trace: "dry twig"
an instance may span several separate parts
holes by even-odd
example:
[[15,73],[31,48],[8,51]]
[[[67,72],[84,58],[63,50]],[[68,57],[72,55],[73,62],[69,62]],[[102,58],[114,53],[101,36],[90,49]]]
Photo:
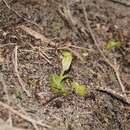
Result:
[[13,46],[18,45],[15,43],[6,43],[8,44],[4,44],[0,45],[0,48],[3,48]]
[[96,90],[101,91],[107,93],[121,101],[129,105],[130,105],[130,100],[127,98],[125,98],[127,97],[111,89],[105,88],[106,87],[101,87],[97,86],[96,89]]
[[116,3],[123,5],[127,7],[130,7],[130,1],[126,0],[108,0],[113,2]]
[[[28,116],[28,114],[20,104],[19,108],[22,112],[24,115]],[[35,130],[39,130],[37,124],[36,124],[33,122],[32,124],[35,129]]]
[[15,73],[21,86],[23,90],[27,95],[29,98],[31,96],[30,92],[27,90],[25,85],[23,81],[20,76],[18,69],[18,58],[17,54],[18,46],[15,46],[13,58],[12,60],[13,62]]
[[52,127],[46,124],[39,121],[35,120],[30,117],[23,114],[14,109],[10,106],[0,101],[0,106],[4,107],[6,109],[16,115],[29,122],[33,125],[34,124],[38,125],[45,128],[52,129]]

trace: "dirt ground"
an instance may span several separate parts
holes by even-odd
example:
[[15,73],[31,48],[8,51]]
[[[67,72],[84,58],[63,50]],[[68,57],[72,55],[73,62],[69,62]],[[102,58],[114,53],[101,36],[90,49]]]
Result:
[[[98,86],[113,90],[114,92],[122,94],[121,86],[125,87],[125,92],[129,101],[130,99],[130,9],[129,0],[85,0],[84,4],[79,0],[29,0],[1,0],[0,3],[0,98],[0,119],[12,122],[12,126],[27,129],[48,130],[130,130],[130,104],[124,101],[108,92],[97,91],[96,87]],[[86,85],[88,91],[86,97],[80,97],[73,93],[66,97],[62,96],[54,97],[50,90],[49,83],[48,84],[49,76],[53,73],[58,73],[61,65],[60,56],[60,51],[65,47],[74,54],[74,59],[69,74],[78,82]],[[119,40],[122,44],[120,47],[109,50],[106,49],[106,42],[111,39]],[[87,13],[90,25],[94,35],[95,35],[97,42],[97,47],[89,31],[83,10],[84,6]],[[109,62],[120,66],[117,74],[107,61],[103,57],[102,52]],[[64,7],[68,7],[72,17],[69,17],[64,11]],[[49,43],[45,43],[44,39],[37,37],[36,34],[41,35],[46,37]],[[31,124],[35,120],[39,120],[47,126],[42,126],[35,122]],[[25,117],[19,115],[19,113],[25,116]],[[28,120],[30,119],[35,119],[32,121]],[[1,104],[2,102],[5,106]]]

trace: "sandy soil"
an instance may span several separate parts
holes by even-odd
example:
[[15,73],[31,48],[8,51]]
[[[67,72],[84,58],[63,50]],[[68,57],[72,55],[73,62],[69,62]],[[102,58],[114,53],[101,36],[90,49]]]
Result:
[[[67,3],[76,26],[72,26],[71,20],[67,21],[64,16],[59,13],[60,10],[62,12],[66,5],[65,1],[55,0],[57,1],[49,0],[48,1],[42,0],[7,0],[7,3],[10,5],[11,9],[8,8],[3,1],[0,1],[0,74],[1,78],[0,82],[0,101],[10,105],[10,106],[21,113],[25,113],[36,120],[40,120],[52,127],[52,130],[130,130],[130,110],[129,105],[109,94],[96,90],[96,86],[104,87],[108,89],[111,89],[118,93],[122,93],[121,87],[113,70],[105,61],[93,41],[89,33],[86,23],[82,5],[80,0],[68,0]],[[129,1],[117,0],[86,0],[84,6],[88,15],[89,23],[98,42],[98,46],[110,62],[114,64],[114,60],[120,66],[119,71],[121,81],[124,86],[128,97],[130,100],[130,12]],[[50,90],[48,82],[49,76],[53,73],[58,73],[61,65],[60,56],[59,58],[60,52],[57,48],[64,45],[67,46],[70,42],[74,47],[70,47],[71,51],[75,52],[75,56],[69,73],[77,82],[84,84],[88,87],[88,91],[86,97],[79,97],[73,93],[66,97],[61,96],[57,97],[54,97]],[[14,114],[12,114],[11,119],[14,126],[27,129],[34,129],[33,125]],[[44,40],[42,41],[33,35],[30,35],[26,30],[22,29],[23,25],[46,37],[49,40],[57,44],[53,46],[46,44]],[[108,51],[105,47],[108,40],[113,39],[120,41],[123,44],[119,47]],[[4,107],[0,106],[0,118],[6,121],[9,119],[9,110],[6,110]],[[29,98],[22,88],[24,85],[30,95]],[[51,128],[38,127],[42,130],[47,129],[51,130]],[[80,46],[80,50],[76,48]]]

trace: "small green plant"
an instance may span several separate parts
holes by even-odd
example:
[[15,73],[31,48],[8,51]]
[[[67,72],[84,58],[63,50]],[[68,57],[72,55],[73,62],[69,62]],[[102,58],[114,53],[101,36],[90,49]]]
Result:
[[[66,96],[68,93],[68,91],[65,86],[65,80],[70,78],[69,77],[66,73],[67,73],[67,72],[70,68],[72,61],[73,58],[71,53],[67,51],[63,51],[62,54],[62,68],[60,74],[61,75],[55,74],[51,75],[49,83],[51,88],[52,93],[58,95],[56,94],[60,94]],[[69,90],[74,91],[77,95],[81,96],[85,96],[86,94],[86,86],[84,85],[79,85],[77,82],[73,81],[73,82],[71,81],[70,87],[71,86]]]
[[116,48],[121,46],[121,42],[120,41],[110,40],[109,40],[106,46],[107,49],[110,50],[114,48]]
[[61,76],[63,76],[66,71],[69,70],[70,66],[72,62],[72,54],[70,52],[64,51],[62,54],[62,65]]
[[20,91],[19,87],[13,87],[11,90],[11,92],[13,96],[18,102],[22,101],[23,97],[21,96],[23,96],[21,90]]
[[57,75],[55,74],[51,76],[50,80],[50,84],[52,92],[55,94],[67,95],[67,91],[65,89],[64,77],[60,76],[62,75]]
[[61,27],[60,23],[54,22],[52,24],[52,31],[57,33],[60,32]]
[[72,88],[75,93],[80,96],[85,96],[87,91],[87,89],[85,85],[81,85],[78,83],[74,81],[72,83]]

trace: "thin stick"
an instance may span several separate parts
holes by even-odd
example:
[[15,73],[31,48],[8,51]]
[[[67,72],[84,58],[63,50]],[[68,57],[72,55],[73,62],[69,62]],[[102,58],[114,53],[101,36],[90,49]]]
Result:
[[123,5],[127,7],[130,7],[130,1],[126,0],[108,0],[113,2],[116,3]]
[[95,45],[104,59],[107,64],[113,69],[117,78],[119,84],[124,95],[127,96],[125,91],[125,87],[122,82],[120,78],[119,71],[119,66],[116,66],[111,63],[104,54],[102,50],[99,48],[97,40],[93,32],[92,31],[92,30],[89,23],[88,16],[88,15],[85,8],[84,4],[84,0],[82,0],[82,4],[83,10],[84,13],[87,26],[88,29],[91,37]]
[[23,90],[29,98],[31,95],[28,90],[27,90],[25,85],[19,74],[18,67],[18,65],[17,60],[18,62],[17,57],[18,57],[17,54],[18,46],[15,46],[13,60],[11,61],[13,61],[15,73],[21,86]]
[[0,101],[0,106],[1,106],[8,110],[14,114],[29,122],[32,124],[37,124],[37,125],[51,129],[52,129],[52,127],[44,123],[42,123],[39,121],[37,121],[28,116],[25,115],[12,108],[12,107]]
[[41,57],[42,56],[51,66],[52,64],[52,62],[47,58],[46,54],[39,49],[39,53]]
[[18,45],[15,43],[9,43],[1,45],[0,44],[0,48],[8,47]]
[[130,100],[127,98],[125,98],[127,97],[123,95],[119,93],[118,93],[115,91],[114,90],[102,87],[98,87],[97,85],[96,90],[104,92],[109,94],[121,101],[129,105],[130,105]]
[[[19,109],[21,110],[24,115],[28,116],[28,114],[20,104]],[[32,123],[33,126],[35,130],[39,130],[36,124],[34,123]]]

